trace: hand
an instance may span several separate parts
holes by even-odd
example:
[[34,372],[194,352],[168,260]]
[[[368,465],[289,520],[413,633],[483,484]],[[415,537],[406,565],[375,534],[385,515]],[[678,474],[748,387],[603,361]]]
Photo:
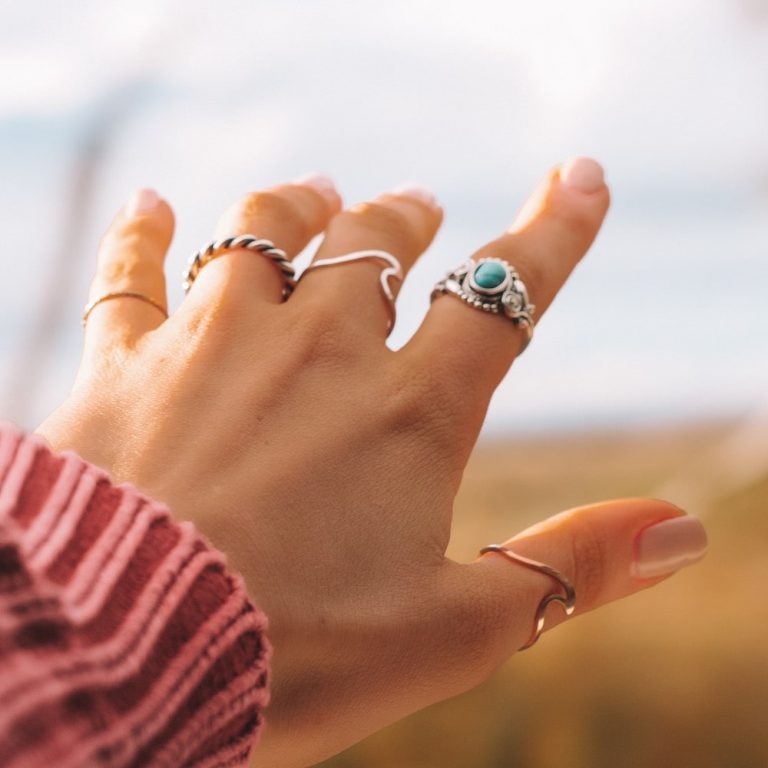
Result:
[[[309,272],[284,304],[278,271],[264,258],[240,251],[217,258],[203,269],[181,306],[166,320],[154,306],[129,297],[97,305],[88,320],[82,364],[70,398],[38,429],[56,449],[70,449],[168,504],[178,517],[192,520],[244,575],[250,594],[270,616],[270,636],[275,649],[268,725],[256,756],[263,766],[306,766],[338,751],[393,720],[480,683],[529,638],[537,605],[555,587],[549,578],[490,553],[467,565],[446,559],[453,500],[493,392],[521,348],[524,334],[506,319],[475,310],[450,296],[437,298],[411,342],[395,353],[384,346],[388,315],[378,284],[380,265],[366,261]],[[506,542],[514,551],[553,566],[574,580],[578,614],[651,585],[703,554],[706,539],[699,523],[665,502],[637,499],[600,504],[563,513]],[[250,195],[222,218],[218,235],[254,232],[295,255],[317,234],[326,231],[318,259],[366,248],[390,250],[407,269],[428,246],[441,222],[442,210],[421,190],[400,191],[345,210],[332,186],[317,178]],[[599,166],[585,159],[554,170],[542,183],[509,230],[474,254],[505,258],[521,273],[540,317],[596,235],[610,202]],[[118,215],[102,242],[92,299],[108,291],[138,291],[165,302],[163,260],[172,236],[173,218],[169,206],[146,191]],[[563,619],[557,608],[550,608],[548,627]]]

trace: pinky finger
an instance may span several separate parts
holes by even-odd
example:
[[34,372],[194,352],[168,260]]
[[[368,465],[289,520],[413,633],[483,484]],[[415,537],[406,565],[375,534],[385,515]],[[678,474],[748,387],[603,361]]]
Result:
[[116,345],[132,348],[143,335],[159,326],[167,318],[167,301],[164,271],[164,261],[174,231],[174,217],[170,206],[151,189],[142,189],[137,191],[116,217],[100,242],[96,274],[91,286],[88,303],[83,318],[86,329],[86,350],[98,353]]

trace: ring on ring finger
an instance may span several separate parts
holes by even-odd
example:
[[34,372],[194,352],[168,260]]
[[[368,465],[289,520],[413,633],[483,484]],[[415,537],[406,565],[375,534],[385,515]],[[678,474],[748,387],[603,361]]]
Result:
[[295,275],[295,269],[284,251],[276,247],[271,241],[249,234],[244,234],[210,242],[193,255],[189,260],[183,276],[184,280],[183,284],[184,292],[188,292],[201,270],[212,260],[231,250],[245,249],[259,255],[269,258],[280,271],[284,283],[282,292],[284,300],[289,296],[296,284]]

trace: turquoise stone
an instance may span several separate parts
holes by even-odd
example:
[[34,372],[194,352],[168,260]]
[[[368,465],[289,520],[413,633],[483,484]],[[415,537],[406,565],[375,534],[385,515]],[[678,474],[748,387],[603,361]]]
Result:
[[474,274],[474,282],[479,286],[486,289],[492,289],[500,285],[507,278],[507,271],[503,265],[495,262],[484,262],[478,266]]

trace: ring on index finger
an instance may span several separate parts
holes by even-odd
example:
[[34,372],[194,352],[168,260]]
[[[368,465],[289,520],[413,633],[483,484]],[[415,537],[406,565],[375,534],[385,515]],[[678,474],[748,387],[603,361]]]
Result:
[[527,347],[533,337],[535,307],[529,300],[527,288],[514,268],[506,260],[495,258],[483,258],[476,262],[471,260],[465,262],[452,270],[434,286],[431,296],[431,302],[442,295],[449,294],[455,296],[473,308],[486,312],[503,316],[525,332],[526,336],[523,348]]

